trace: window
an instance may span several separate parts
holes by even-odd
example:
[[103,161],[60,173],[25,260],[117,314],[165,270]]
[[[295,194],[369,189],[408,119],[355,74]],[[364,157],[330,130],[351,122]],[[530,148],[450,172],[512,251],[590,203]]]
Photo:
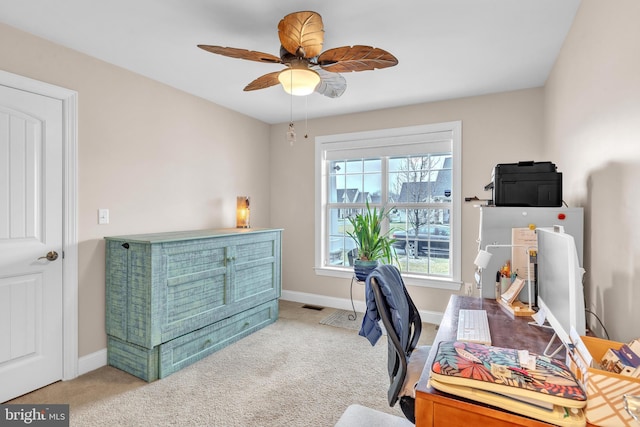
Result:
[[366,204],[389,210],[389,219],[384,225],[396,240],[394,246],[405,282],[449,289],[458,289],[460,282],[460,178],[461,122],[451,122],[439,124],[316,137],[316,273],[346,277],[352,276],[352,261],[355,242],[347,235],[350,225],[347,217],[363,210]]

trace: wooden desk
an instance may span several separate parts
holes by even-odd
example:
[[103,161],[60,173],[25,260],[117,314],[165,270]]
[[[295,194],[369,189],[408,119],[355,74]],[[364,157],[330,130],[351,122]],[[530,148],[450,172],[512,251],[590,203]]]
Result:
[[[520,317],[512,318],[503,311],[495,300],[466,297],[453,295],[446,310],[424,370],[416,388],[415,414],[417,427],[434,426],[460,427],[477,426],[549,426],[549,424],[491,406],[438,391],[428,385],[430,369],[439,342],[455,340],[457,331],[458,311],[462,308],[487,310],[492,345],[507,348],[525,349],[541,355],[554,333],[550,330],[529,325],[530,317]],[[561,352],[560,358],[564,359],[564,352]]]

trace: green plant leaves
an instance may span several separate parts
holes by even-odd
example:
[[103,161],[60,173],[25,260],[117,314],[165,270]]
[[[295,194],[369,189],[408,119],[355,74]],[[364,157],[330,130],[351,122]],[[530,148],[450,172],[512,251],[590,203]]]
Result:
[[371,208],[367,201],[366,210],[362,213],[347,218],[353,227],[353,231],[347,231],[347,233],[355,242],[357,246],[359,259],[364,260],[381,260],[390,263],[394,261],[397,263],[397,257],[391,245],[396,240],[390,237],[391,230],[385,233],[382,232],[382,224],[387,217],[390,211],[385,210],[383,206],[379,211],[376,207]]

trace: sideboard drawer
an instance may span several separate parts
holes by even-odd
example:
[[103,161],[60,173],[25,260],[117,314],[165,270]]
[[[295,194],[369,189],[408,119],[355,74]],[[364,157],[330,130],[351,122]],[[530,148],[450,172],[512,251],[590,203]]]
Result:
[[165,377],[250,334],[275,321],[278,316],[278,300],[273,300],[269,302],[245,311],[213,324],[172,340],[159,346],[159,378]]

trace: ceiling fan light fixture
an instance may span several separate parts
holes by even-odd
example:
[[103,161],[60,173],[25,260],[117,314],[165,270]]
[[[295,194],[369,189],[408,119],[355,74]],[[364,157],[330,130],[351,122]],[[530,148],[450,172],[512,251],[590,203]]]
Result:
[[318,73],[312,70],[305,68],[289,68],[279,72],[278,79],[285,91],[289,94],[297,96],[305,96],[313,93],[320,82],[321,79]]
[[208,52],[234,58],[272,64],[281,64],[287,66],[286,70],[269,72],[257,78],[244,87],[244,91],[263,89],[281,84],[287,94],[299,96],[305,96],[314,92],[332,98],[340,97],[346,89],[346,80],[340,73],[380,69],[398,65],[398,60],[392,54],[382,49],[364,45],[343,46],[323,51],[324,33],[322,17],[316,12],[306,10],[288,14],[278,23],[278,35],[280,42],[280,56],[246,49],[199,44],[198,47]]

